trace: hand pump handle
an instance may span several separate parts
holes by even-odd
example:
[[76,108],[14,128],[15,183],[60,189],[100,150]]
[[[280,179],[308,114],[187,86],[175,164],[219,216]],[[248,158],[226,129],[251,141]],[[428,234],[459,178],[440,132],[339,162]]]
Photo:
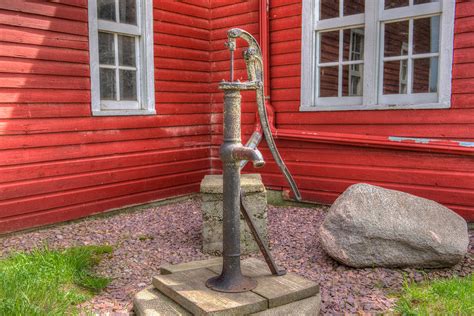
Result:
[[[301,201],[302,199],[301,195],[295,181],[280,155],[276,146],[270,127],[267,111],[265,104],[263,63],[261,50],[259,45],[255,38],[250,33],[238,28],[233,28],[228,31],[228,40],[227,45],[231,51],[231,80],[233,80],[233,53],[236,47],[236,39],[240,38],[244,40],[248,43],[248,47],[243,53],[247,70],[248,80],[256,85],[256,96],[258,112],[262,128],[267,144],[274,159],[290,186],[295,196],[296,200]],[[261,134],[257,131],[251,137],[246,146],[256,148],[261,139]],[[245,165],[247,161],[242,161],[241,168]]]

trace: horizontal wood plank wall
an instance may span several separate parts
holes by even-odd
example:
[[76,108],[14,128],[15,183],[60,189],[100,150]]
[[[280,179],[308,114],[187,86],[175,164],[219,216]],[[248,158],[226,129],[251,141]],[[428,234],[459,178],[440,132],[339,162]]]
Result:
[[209,1],[154,1],[154,32],[156,116],[91,117],[87,0],[53,1],[2,0],[0,4],[0,233],[72,219],[111,209],[197,191],[202,177],[210,172],[209,145],[211,138],[209,42],[210,38]]
[[[300,112],[301,30],[301,1],[270,0],[271,103],[276,111],[276,123],[278,128],[375,135],[465,140],[474,140],[474,3],[470,1],[458,1],[456,9],[452,90],[452,108],[447,110],[426,110],[307,112]],[[304,199],[329,204],[352,183],[365,182],[408,192],[440,202],[454,210],[470,221],[474,221],[474,157],[463,156],[332,145],[278,140],[279,150],[300,187]],[[211,7],[211,16],[227,11],[232,16],[223,21],[217,18],[211,20],[213,73],[212,82],[216,85],[219,80],[228,77],[228,53],[223,49],[224,33],[222,29],[240,25],[258,37],[258,1],[230,1],[219,1],[219,6]],[[263,169],[253,169],[249,163],[246,172],[261,172],[266,186],[280,190],[289,188],[265,146],[261,145],[264,156],[268,163]],[[214,92],[213,134],[213,171],[219,173],[221,167],[218,157],[218,146],[221,141],[222,93]],[[246,94],[243,99],[243,135],[245,140],[253,130],[255,106],[253,96]],[[239,60],[236,67],[243,68],[243,63]],[[245,74],[237,72],[245,78]]]

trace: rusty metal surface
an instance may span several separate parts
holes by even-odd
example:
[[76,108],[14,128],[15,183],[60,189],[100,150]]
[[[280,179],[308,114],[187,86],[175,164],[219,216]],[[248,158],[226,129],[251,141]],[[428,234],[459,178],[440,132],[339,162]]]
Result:
[[263,157],[254,149],[242,146],[241,141],[241,97],[240,90],[247,86],[240,83],[228,82],[220,86],[224,93],[224,132],[223,143],[220,149],[220,156],[223,163],[223,266],[221,274],[217,277],[209,279],[205,285],[214,290],[224,292],[243,292],[248,291],[256,287],[256,281],[242,275],[240,263],[240,158],[253,159],[256,167],[264,165]]
[[[262,138],[262,134],[260,132],[256,131],[255,130],[247,142],[245,146],[253,149],[257,148]],[[240,168],[241,170],[245,167],[248,162],[248,160],[242,160],[240,163]]]
[[[298,189],[291,175],[282,160],[277,150],[269,127],[269,123],[264,103],[263,88],[263,67],[260,49],[255,39],[248,33],[239,29],[230,29],[228,33],[228,41],[227,46],[231,53],[231,73],[229,82],[224,81],[219,84],[219,88],[224,91],[223,136],[223,143],[220,148],[220,155],[223,165],[223,265],[221,274],[207,281],[206,286],[214,290],[224,292],[243,292],[251,290],[257,286],[256,281],[242,275],[240,263],[240,215],[241,211],[263,255],[273,274],[282,276],[287,271],[278,269],[269,251],[242,203],[240,181],[240,169],[243,161],[252,161],[256,168],[263,167],[265,162],[260,152],[256,147],[262,135],[257,135],[251,138],[250,146],[242,146],[241,141],[241,90],[256,90],[259,115],[266,140],[275,160],[287,179],[294,192],[297,199],[301,199]],[[233,56],[237,37],[241,37],[249,43],[249,47],[244,54],[249,80],[245,82],[233,82]]]
[[252,161],[255,168],[258,168],[263,167],[265,163],[263,157],[261,153],[258,149],[254,148],[246,147],[242,146],[242,147],[239,146],[233,150],[233,158],[236,160],[242,161],[243,160]]
[[286,269],[280,269],[276,264],[267,246],[264,242],[253,221],[243,202],[244,198],[243,199],[243,194],[241,191],[240,201],[240,205],[242,214],[246,222],[249,227],[254,238],[270,270],[273,275],[281,276],[286,274]]

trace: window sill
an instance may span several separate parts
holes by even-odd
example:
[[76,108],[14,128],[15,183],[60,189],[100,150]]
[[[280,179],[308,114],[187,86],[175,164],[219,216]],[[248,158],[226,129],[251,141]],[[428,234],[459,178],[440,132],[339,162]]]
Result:
[[368,111],[373,110],[400,110],[423,109],[446,109],[450,108],[450,103],[429,103],[423,104],[401,105],[397,104],[365,105],[339,105],[323,106],[319,105],[312,106],[302,105],[299,110],[303,112],[312,112],[335,111],[359,111],[364,110]]
[[130,116],[151,115],[156,115],[156,111],[154,110],[102,110],[98,111],[93,109],[92,114],[94,116]]

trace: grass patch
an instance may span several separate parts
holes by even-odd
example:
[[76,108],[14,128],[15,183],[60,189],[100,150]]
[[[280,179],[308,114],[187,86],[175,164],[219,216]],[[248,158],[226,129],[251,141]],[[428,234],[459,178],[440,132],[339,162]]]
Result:
[[403,315],[474,315],[474,273],[464,278],[456,277],[443,280],[442,279],[416,284],[405,281],[402,293],[396,305],[395,310]]
[[0,315],[54,315],[77,314],[81,312],[75,305],[82,303],[107,286],[110,281],[109,279],[92,274],[91,269],[98,264],[102,256],[113,251],[112,246],[82,246],[58,250],[51,250],[46,247],[26,253],[15,253],[0,261]]

